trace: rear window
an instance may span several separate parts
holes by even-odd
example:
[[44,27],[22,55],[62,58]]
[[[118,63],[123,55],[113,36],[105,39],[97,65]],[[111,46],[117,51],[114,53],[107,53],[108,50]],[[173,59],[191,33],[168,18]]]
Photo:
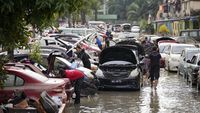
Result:
[[189,36],[189,33],[186,31],[182,31],[180,36]]
[[173,46],[172,49],[172,53],[175,54],[181,54],[183,49],[186,48],[194,48],[194,46]]
[[48,78],[44,76],[34,72],[30,70],[25,70],[27,69],[23,70],[18,70],[22,73],[23,73],[32,78],[39,81],[44,82],[48,80]]
[[196,31],[191,31],[190,34],[191,37],[197,37],[198,36],[198,32]]

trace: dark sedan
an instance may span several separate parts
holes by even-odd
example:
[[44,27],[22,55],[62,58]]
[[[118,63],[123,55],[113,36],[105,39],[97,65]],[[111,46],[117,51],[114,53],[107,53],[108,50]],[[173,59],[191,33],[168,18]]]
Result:
[[97,71],[96,70],[96,75],[99,80],[100,84],[99,83],[99,88],[122,88],[135,89],[140,90],[141,87],[143,82],[142,81],[142,74],[141,69],[139,65],[139,61],[137,53],[137,51],[132,49],[128,49],[127,47],[116,46],[112,46],[114,47],[111,47],[104,49],[100,55],[99,60],[99,67]]

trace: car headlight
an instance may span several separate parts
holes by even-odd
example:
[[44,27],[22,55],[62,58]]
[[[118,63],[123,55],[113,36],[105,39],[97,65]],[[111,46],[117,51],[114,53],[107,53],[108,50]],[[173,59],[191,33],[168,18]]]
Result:
[[98,68],[98,71],[97,69],[96,74],[97,78],[104,78],[104,75],[102,71]]
[[132,71],[131,72],[129,76],[129,78],[134,78],[138,76],[139,75],[139,71],[136,69],[135,69]]

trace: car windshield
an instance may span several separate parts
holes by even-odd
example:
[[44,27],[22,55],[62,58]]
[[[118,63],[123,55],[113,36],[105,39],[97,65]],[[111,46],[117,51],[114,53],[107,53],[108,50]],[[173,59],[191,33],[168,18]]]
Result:
[[166,45],[159,45],[159,51],[160,53],[164,53],[164,49]]
[[193,51],[187,52],[186,60],[191,60],[194,55],[194,54],[199,53],[199,50],[195,50]]
[[181,46],[173,46],[172,49],[172,54],[181,54],[182,50],[185,48],[192,48],[194,46],[188,46],[184,45],[186,46],[183,45]]

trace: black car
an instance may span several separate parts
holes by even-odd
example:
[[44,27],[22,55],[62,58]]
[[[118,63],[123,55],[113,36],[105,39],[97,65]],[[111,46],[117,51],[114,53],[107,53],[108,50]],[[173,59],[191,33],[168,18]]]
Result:
[[143,79],[142,74],[142,70],[140,66],[139,59],[137,54],[137,50],[129,49],[127,47],[119,46],[113,46],[105,49],[101,52],[99,59],[99,67],[97,71],[96,70],[96,75],[100,83],[98,87],[101,88],[124,88],[140,90],[141,87],[143,82],[142,81]]

